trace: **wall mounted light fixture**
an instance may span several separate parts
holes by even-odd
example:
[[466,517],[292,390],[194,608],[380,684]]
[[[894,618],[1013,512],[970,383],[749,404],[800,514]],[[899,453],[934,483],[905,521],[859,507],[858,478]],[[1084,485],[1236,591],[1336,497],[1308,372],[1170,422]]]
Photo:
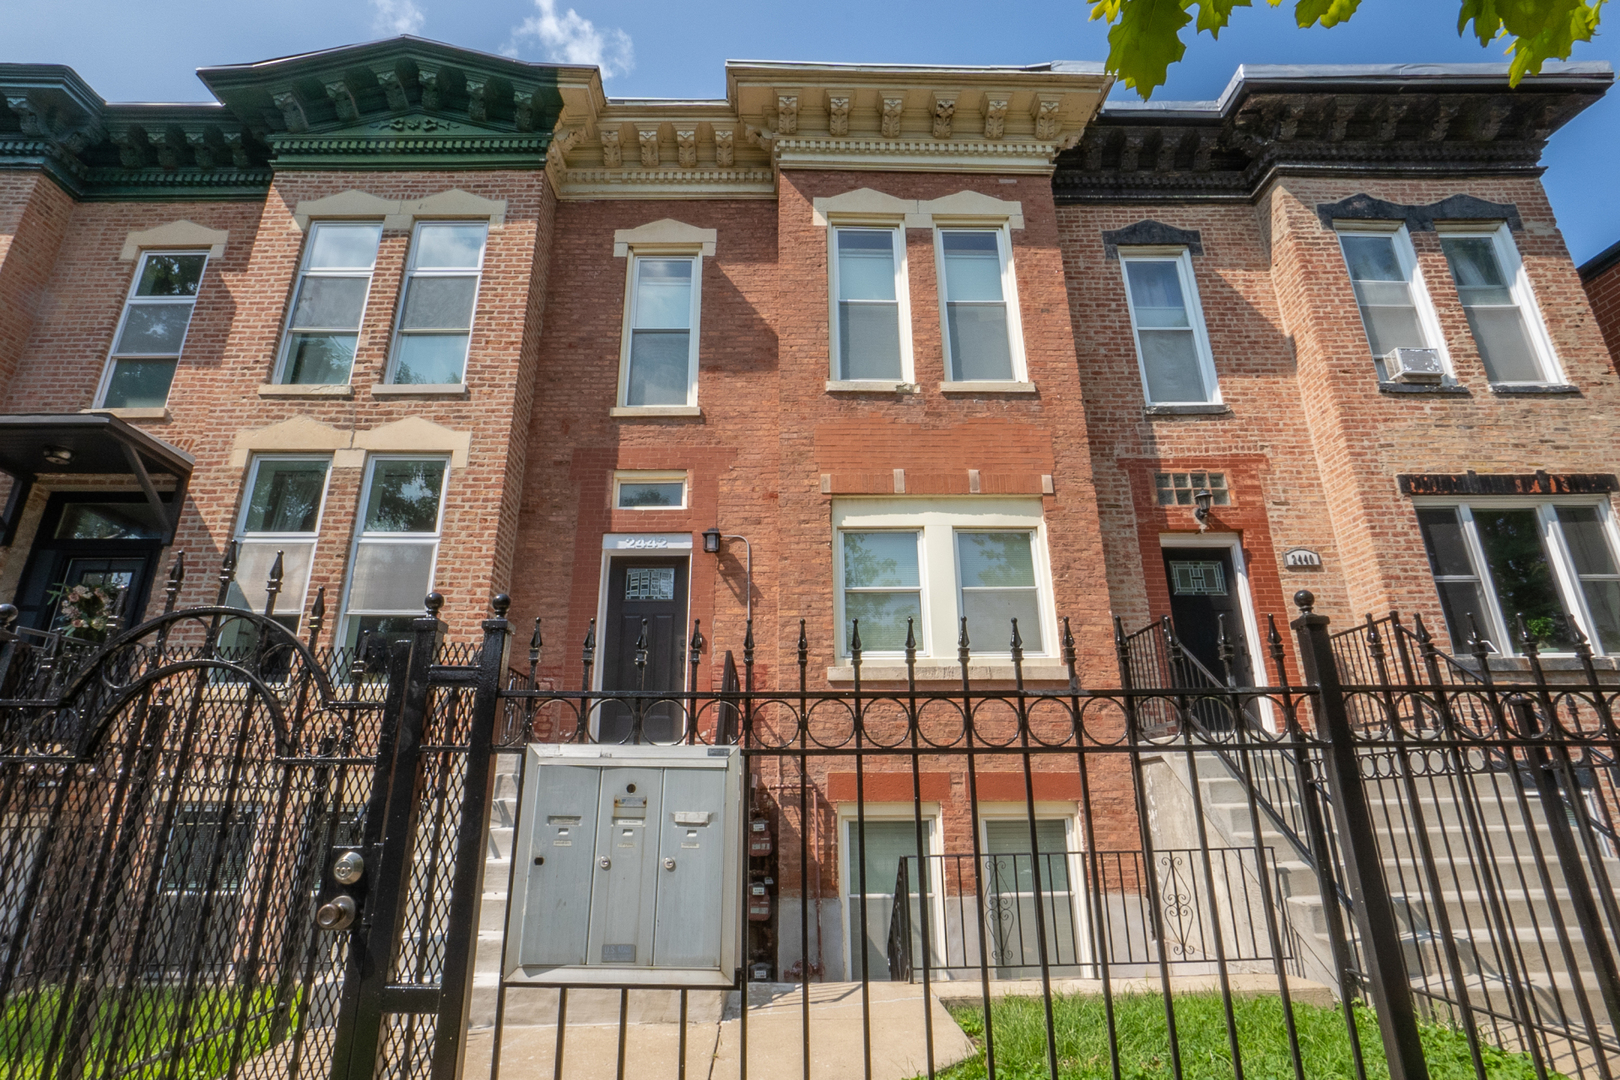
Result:
[[1207,488],[1201,488],[1194,493],[1194,500],[1195,504],[1194,515],[1200,532],[1206,531],[1213,501],[1213,491]]
[[747,621],[751,624],[752,614],[751,547],[746,537],[733,534],[722,534],[717,527],[712,526],[702,533],[704,553],[717,555],[721,552],[723,540],[739,540],[745,545],[745,596]]

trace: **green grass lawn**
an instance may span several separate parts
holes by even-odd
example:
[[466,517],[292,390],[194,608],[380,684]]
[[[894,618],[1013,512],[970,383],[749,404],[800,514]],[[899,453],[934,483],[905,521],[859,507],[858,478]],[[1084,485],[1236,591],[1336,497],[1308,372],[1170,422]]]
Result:
[[[179,993],[171,988],[133,989],[125,1000],[121,1045],[114,1057],[110,1044],[118,1017],[118,1000],[104,1000],[91,1021],[90,1050],[86,1058],[86,1076],[122,1080],[158,1080],[168,1069],[172,1050],[180,1045],[177,1080],[208,1080],[228,1074],[237,1037],[236,1024],[244,1004],[239,993],[204,990],[195,997],[185,1038],[177,1040],[174,1029],[181,1003]],[[62,998],[57,989],[18,994],[9,1001],[0,1022],[0,1062],[7,1064],[12,1077],[29,1078],[43,1075]],[[242,1035],[238,1060],[245,1061],[269,1049],[274,1019],[274,988],[262,988],[254,993]],[[288,1032],[298,1023],[294,1007],[287,1025]]]
[[[1053,1013],[1061,1080],[1111,1080],[1112,1070],[1103,1000],[1096,995],[1054,997]],[[1221,997],[1204,993],[1174,996],[1183,1080],[1229,1080],[1234,1075]],[[1044,1011],[1041,998],[1007,997],[992,1003],[997,1080],[1045,1080],[1048,1074]],[[1173,1077],[1162,996],[1155,994],[1115,996],[1114,1005],[1122,1080]],[[1292,1080],[1294,1075],[1280,999],[1272,995],[1234,998],[1234,1009],[1245,1076],[1254,1080]],[[1312,1080],[1337,1080],[1356,1076],[1342,1009],[1293,1004],[1305,1075]],[[1447,1027],[1424,1025],[1422,1037],[1432,1080],[1476,1080],[1465,1035]],[[939,1073],[940,1080],[975,1080],[986,1077],[983,1011],[976,1005],[952,1005],[949,1012],[980,1049],[975,1057]],[[1357,1024],[1368,1080],[1385,1080],[1389,1075],[1375,1018],[1365,1008],[1357,1008]],[[1529,1057],[1489,1048],[1483,1054],[1490,1080],[1534,1080],[1535,1073]]]

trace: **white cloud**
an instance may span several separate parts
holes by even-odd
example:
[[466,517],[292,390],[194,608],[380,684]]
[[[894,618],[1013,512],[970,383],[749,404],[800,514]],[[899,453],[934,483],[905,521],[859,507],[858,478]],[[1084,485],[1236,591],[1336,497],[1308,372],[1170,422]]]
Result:
[[389,35],[416,34],[421,30],[425,21],[424,12],[411,0],[370,0],[373,11],[373,31]]
[[633,44],[629,35],[618,29],[600,29],[571,8],[559,14],[556,0],[534,0],[536,12],[514,28],[506,52],[516,55],[518,41],[532,38],[544,49],[548,59],[562,63],[599,66],[605,79],[627,73],[634,68]]

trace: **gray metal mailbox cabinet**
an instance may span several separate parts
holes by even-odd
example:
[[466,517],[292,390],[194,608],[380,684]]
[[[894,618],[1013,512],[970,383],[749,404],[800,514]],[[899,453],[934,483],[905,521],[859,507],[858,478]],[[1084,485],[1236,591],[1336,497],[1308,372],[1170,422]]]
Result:
[[504,968],[506,981],[544,985],[627,985],[722,988],[734,985],[740,945],[740,857],[744,820],[743,759],[735,747],[530,744],[521,801]]

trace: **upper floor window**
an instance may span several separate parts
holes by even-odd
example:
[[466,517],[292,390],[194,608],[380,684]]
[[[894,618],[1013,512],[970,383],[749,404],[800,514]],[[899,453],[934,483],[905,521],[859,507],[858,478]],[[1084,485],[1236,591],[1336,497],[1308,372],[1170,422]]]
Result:
[[1387,369],[1384,359],[1396,348],[1437,348],[1441,338],[1405,227],[1392,231],[1340,231],[1339,239],[1367,337],[1381,380],[1396,374]]
[[1190,255],[1185,249],[1167,254],[1146,250],[1131,252],[1121,249],[1119,258],[1124,276],[1146,400],[1151,405],[1206,404],[1220,402],[1213,361],[1198,296]]
[[378,456],[369,459],[361,500],[361,518],[355,542],[346,603],[345,644],[356,645],[361,633],[373,633],[386,640],[405,634],[422,609],[423,598],[431,591],[440,536],[443,491],[448,462],[442,458]]
[[842,632],[841,649],[847,656],[857,620],[864,653],[903,654],[909,621],[919,656],[954,659],[963,617],[974,655],[1009,653],[1014,618],[1026,653],[1041,656],[1049,645],[1049,577],[1046,569],[1039,502],[1011,499],[980,501],[897,499],[835,504],[835,571]]
[[631,256],[627,324],[621,364],[619,399],[620,406],[695,406],[697,402],[698,336],[700,305],[700,259],[696,256]]
[[259,456],[253,460],[235,534],[238,550],[237,571],[227,602],[231,606],[263,613],[267,602],[266,582],[278,551],[283,556],[283,574],[275,618],[294,630],[304,607],[316,541],[319,531],[331,460],[325,457],[295,456]]
[[448,385],[463,382],[471,329],[487,235],[487,224],[481,223],[418,223],[413,237],[395,335],[390,383]]
[[100,395],[100,406],[107,408],[163,408],[185,340],[207,258],[207,252],[147,252],[142,254],[118,327]]
[[1607,505],[1491,500],[1468,503],[1421,506],[1417,514],[1454,648],[1463,651],[1474,629],[1504,653],[1520,652],[1519,619],[1542,650],[1569,652],[1575,644],[1569,628],[1578,627],[1598,652],[1620,653],[1620,564]]
[[634,472],[619,472],[614,479],[614,505],[617,510],[681,509],[686,506],[686,477],[684,473]]
[[343,384],[349,381],[382,230],[381,223],[316,222],[311,225],[284,337],[277,381],[288,384]]
[[947,377],[951,381],[1021,381],[1023,368],[1017,323],[1011,316],[1009,298],[1016,295],[1005,230],[999,229],[949,229],[938,229],[939,258],[943,268],[943,297],[949,363]]
[[907,311],[903,231],[897,227],[838,227],[831,230],[834,253],[830,285],[833,299],[833,379],[840,381],[910,382],[909,315]]
[[1516,249],[1506,226],[1487,231],[1446,231],[1439,239],[1490,382],[1503,384],[1554,383],[1560,377]]

